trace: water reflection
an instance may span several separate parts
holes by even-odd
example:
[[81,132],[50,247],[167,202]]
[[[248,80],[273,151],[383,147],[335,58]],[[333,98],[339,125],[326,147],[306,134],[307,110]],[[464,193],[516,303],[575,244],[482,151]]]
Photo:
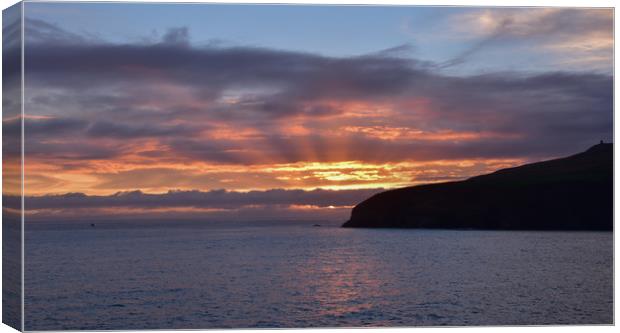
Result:
[[351,247],[342,246],[334,248],[321,248],[305,262],[298,266],[298,275],[312,277],[312,281],[306,281],[309,285],[309,294],[310,302],[317,305],[316,316],[342,320],[348,317],[355,316],[373,311],[373,305],[371,300],[386,296],[380,286],[391,284],[385,279],[379,280],[375,272],[382,269],[380,259],[376,255],[372,255],[376,251],[367,251],[371,255],[363,256],[354,252]]
[[29,330],[60,329],[220,328],[273,327],[318,327],[452,325],[579,324],[611,323],[613,315],[612,233],[547,233],[399,230],[367,230],[315,227],[309,225],[203,225],[184,227],[152,227],[77,228],[69,225],[26,229],[26,271],[26,325]]

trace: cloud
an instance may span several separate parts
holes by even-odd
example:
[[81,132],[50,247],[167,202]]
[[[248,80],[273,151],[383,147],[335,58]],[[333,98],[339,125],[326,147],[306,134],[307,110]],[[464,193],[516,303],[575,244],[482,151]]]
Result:
[[[345,218],[352,206],[374,194],[379,192],[383,189],[345,190],[341,191],[319,190],[310,191],[273,189],[265,191],[238,192],[222,190],[215,190],[206,192],[196,191],[171,191],[161,194],[147,194],[140,191],[122,192],[106,196],[91,196],[80,193],[69,193],[61,195],[30,196],[25,198],[26,213],[30,221],[70,218],[74,217],[74,213],[88,211],[90,217],[114,219],[121,219],[150,214],[160,217],[169,212],[182,216],[204,219],[225,217],[246,220],[261,218],[280,219],[285,218],[294,219],[314,217]],[[17,196],[6,196],[2,197],[7,205],[17,204],[21,198]],[[329,210],[338,209],[328,214],[316,213],[321,210]],[[300,210],[313,211],[311,215],[300,214]]]
[[479,52],[488,46],[499,40],[506,35],[507,27],[511,24],[511,20],[506,18],[498,22],[489,33],[480,40],[476,42],[472,45],[453,58],[438,65],[438,69],[443,69],[454,66],[462,64],[469,60],[470,57]]
[[382,50],[381,50],[375,53],[378,55],[389,56],[401,56],[405,57],[416,51],[416,46],[411,43],[405,43],[400,45],[399,45]]
[[[553,72],[537,73],[506,72],[463,76],[446,75],[430,63],[403,56],[406,46],[355,57],[330,57],[316,54],[251,47],[194,46],[188,43],[189,30],[182,28],[170,29],[162,40],[148,44],[116,44],[72,35],[40,22],[30,26],[26,60],[27,148],[31,175],[48,176],[51,171],[43,165],[53,165],[64,173],[64,179],[91,179],[90,189],[137,188],[137,184],[151,184],[146,169],[192,166],[260,166],[304,162],[330,163],[356,161],[360,164],[472,159],[498,159],[531,160],[571,154],[585,149],[600,139],[611,141],[613,132],[613,77],[598,73]],[[507,26],[488,23],[502,38],[535,38],[522,18],[490,17]],[[563,20],[556,14],[546,14],[545,18],[556,22],[544,31],[559,35]],[[96,164],[126,169],[116,171],[118,179],[108,175],[102,179]],[[187,176],[204,184],[226,186],[222,179],[206,182],[204,174]],[[597,24],[576,14],[581,27],[592,25],[591,30],[603,29]],[[172,189],[181,181],[164,176]],[[7,123],[9,133],[20,129]],[[269,184],[280,185],[271,178]]]
[[92,137],[125,139],[149,137],[157,137],[159,138],[168,136],[189,135],[196,134],[202,130],[188,126],[177,125],[173,126],[156,126],[145,124],[141,126],[129,125],[103,121],[101,122],[93,122],[88,128],[86,132],[87,135]]
[[606,8],[497,8],[472,10],[455,15],[451,18],[451,23],[457,32],[474,40],[470,46],[452,59],[441,64],[440,69],[464,63],[470,58],[484,49],[492,47],[518,43],[528,43],[529,47],[536,46],[530,51],[537,52],[541,50],[555,53],[557,57],[568,63],[576,59],[606,68],[610,68],[613,49],[613,10]]
[[[21,7],[17,6],[11,7],[3,11],[3,19],[2,32],[3,36],[2,41],[2,56],[3,72],[2,77],[5,96],[9,86],[20,86],[21,78],[21,13]],[[3,100],[3,107],[7,107],[4,104],[7,98],[6,96]]]
[[454,22],[479,35],[487,35],[491,33],[495,33],[516,38],[525,38],[538,37],[551,38],[559,36],[564,36],[572,38],[601,34],[611,34],[613,25],[613,11],[607,8],[590,8],[586,9],[570,8],[516,8],[508,9],[504,8],[486,9],[466,12],[453,18]]
[[311,191],[295,190],[273,189],[264,191],[239,192],[222,190],[214,190],[206,192],[200,191],[172,191],[162,194],[149,194],[139,191],[121,192],[107,196],[91,196],[81,193],[71,193],[60,195],[51,195],[30,197],[26,199],[28,209],[34,210],[43,209],[61,209],[103,207],[138,207],[142,208],[157,207],[231,208],[255,205],[309,205],[321,207],[354,205],[382,189],[347,190],[339,191],[323,190],[319,189]]
[[24,34],[26,43],[50,43],[67,45],[65,44],[84,44],[90,41],[87,38],[81,35],[69,32],[61,28],[54,24],[41,20],[26,18],[24,24],[25,32]]
[[243,89],[272,89],[278,93],[266,96],[275,99],[285,97],[300,100],[319,98],[354,98],[374,96],[389,96],[402,91],[410,84],[427,76],[424,70],[411,66],[411,60],[378,56],[364,56],[352,58],[331,58],[308,54],[246,47],[224,48],[188,48],[173,44],[140,46],[136,45],[70,45],[62,46],[32,43],[26,56],[27,74],[33,85],[40,84],[52,84],[69,89],[97,85],[90,80],[94,76],[104,84],[132,85],[152,81],[159,82],[163,80],[168,83],[182,86],[189,85],[197,90],[218,95],[228,90]]
[[182,27],[180,28],[172,28],[167,31],[162,38],[162,43],[183,46],[189,46],[189,31],[187,27]]

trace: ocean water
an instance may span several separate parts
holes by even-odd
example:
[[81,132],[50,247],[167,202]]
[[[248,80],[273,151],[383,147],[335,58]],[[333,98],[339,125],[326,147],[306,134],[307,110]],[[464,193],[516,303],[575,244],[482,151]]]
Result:
[[594,324],[611,324],[613,320],[613,234],[602,232],[548,232],[342,229],[333,224],[314,228],[312,223],[155,223],[101,223],[92,228],[89,223],[27,224],[25,256],[25,324],[27,330],[98,329],[335,327],[373,326]]

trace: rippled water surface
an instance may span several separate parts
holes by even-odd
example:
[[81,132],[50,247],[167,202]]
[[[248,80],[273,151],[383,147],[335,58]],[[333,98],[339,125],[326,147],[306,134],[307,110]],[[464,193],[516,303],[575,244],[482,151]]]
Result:
[[314,228],[312,223],[240,223],[166,223],[98,224],[93,228],[89,223],[26,225],[26,248],[25,321],[27,330],[70,329],[109,329],[295,327],[564,324],[612,324],[613,300],[612,269],[613,233],[579,232],[539,232],[342,229],[333,224]]

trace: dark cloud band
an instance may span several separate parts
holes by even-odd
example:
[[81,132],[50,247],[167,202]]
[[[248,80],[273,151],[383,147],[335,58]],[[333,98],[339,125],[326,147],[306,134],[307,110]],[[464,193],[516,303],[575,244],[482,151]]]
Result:
[[[337,191],[317,189],[312,191],[296,190],[273,189],[264,191],[239,192],[222,190],[205,191],[172,191],[162,194],[147,194],[140,191],[124,192],[106,196],[86,195],[82,193],[71,193],[60,195],[30,196],[25,198],[26,210],[59,209],[104,208],[124,207],[129,208],[159,208],[180,207],[232,209],[247,206],[276,206],[307,205],[320,207],[339,206],[352,206],[383,189],[344,190]],[[3,200],[10,204],[21,199],[15,196],[4,196]]]

